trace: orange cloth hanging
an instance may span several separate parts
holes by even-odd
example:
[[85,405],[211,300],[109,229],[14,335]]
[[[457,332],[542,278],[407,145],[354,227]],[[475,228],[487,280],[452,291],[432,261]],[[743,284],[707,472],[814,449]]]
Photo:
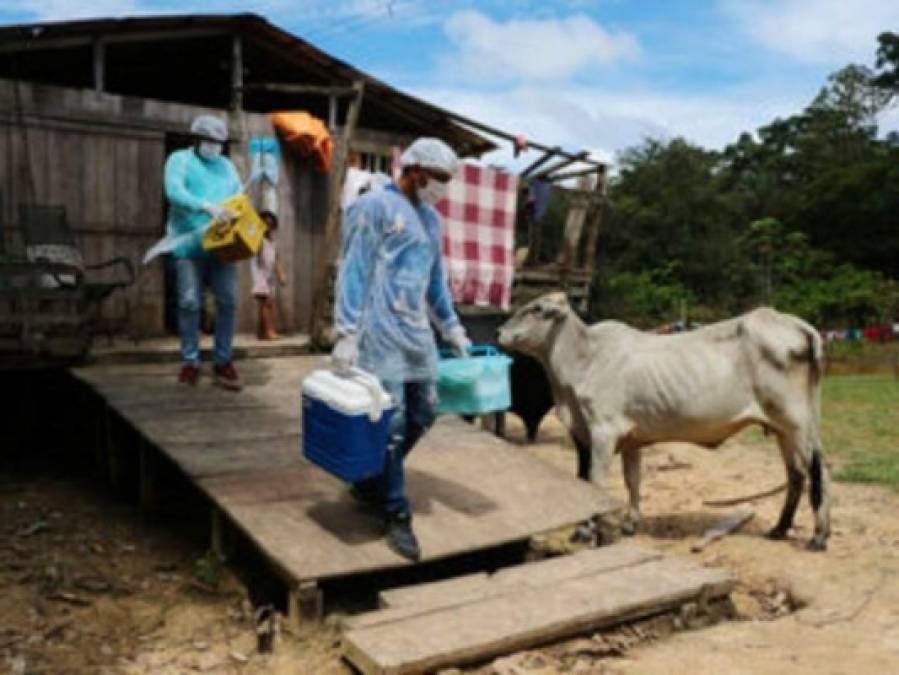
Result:
[[323,121],[303,111],[281,111],[270,114],[270,120],[288,147],[304,157],[312,156],[319,171],[329,172],[331,167],[333,150],[333,141],[329,132]]

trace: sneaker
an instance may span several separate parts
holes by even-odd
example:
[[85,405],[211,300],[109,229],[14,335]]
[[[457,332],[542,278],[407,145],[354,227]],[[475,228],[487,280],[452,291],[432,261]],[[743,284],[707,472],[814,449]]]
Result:
[[215,382],[220,386],[226,389],[234,391],[239,391],[242,387],[236,370],[231,362],[225,364],[214,366]]
[[411,516],[407,513],[388,514],[386,524],[386,540],[388,545],[395,553],[416,563],[421,557],[419,544],[411,526]]
[[183,365],[178,378],[179,382],[193,386],[196,385],[200,372],[198,366],[188,363]]

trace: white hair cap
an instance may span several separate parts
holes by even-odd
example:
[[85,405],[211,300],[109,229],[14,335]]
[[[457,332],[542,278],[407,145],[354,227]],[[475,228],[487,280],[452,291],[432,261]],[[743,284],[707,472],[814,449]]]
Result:
[[209,140],[224,143],[228,140],[227,126],[222,119],[213,115],[198,115],[192,122],[190,126],[190,132],[195,135]]
[[453,175],[458,168],[459,160],[455,152],[444,142],[435,138],[418,138],[401,155],[400,162],[402,167],[418,165],[417,166],[443,171]]

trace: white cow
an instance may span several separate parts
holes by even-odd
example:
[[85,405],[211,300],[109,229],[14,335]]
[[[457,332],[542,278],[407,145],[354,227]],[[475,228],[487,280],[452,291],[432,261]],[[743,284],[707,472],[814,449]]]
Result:
[[688,333],[667,336],[646,333],[612,320],[586,326],[571,309],[563,293],[545,295],[523,307],[500,328],[499,341],[503,347],[532,355],[542,363],[549,377],[558,416],[571,433],[579,449],[579,476],[602,484],[613,452],[620,451],[629,500],[629,514],[624,530],[632,532],[640,518],[640,449],[645,445],[665,441],[687,441],[714,448],[747,425],[758,424],[776,435],[788,476],[788,492],[778,523],[767,535],[775,539],[787,538],[803,488],[806,473],[810,478],[810,501],[815,517],[815,531],[808,547],[824,551],[830,531],[828,477],[822,458],[820,435],[820,384],[823,362],[822,341],[814,328],[798,318],[765,307]]

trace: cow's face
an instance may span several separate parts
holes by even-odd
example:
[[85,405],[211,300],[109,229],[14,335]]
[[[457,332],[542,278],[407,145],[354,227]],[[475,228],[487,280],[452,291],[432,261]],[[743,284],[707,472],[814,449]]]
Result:
[[553,293],[542,296],[519,309],[499,330],[498,341],[503,348],[537,356],[550,346],[555,329],[568,315],[570,308],[564,293]]

